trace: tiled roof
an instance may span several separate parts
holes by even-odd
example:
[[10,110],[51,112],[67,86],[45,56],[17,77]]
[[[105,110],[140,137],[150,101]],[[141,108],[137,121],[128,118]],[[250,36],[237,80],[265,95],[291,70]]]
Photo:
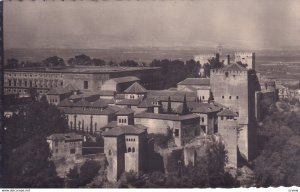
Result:
[[178,85],[194,85],[209,86],[210,84],[210,79],[208,78],[188,78],[178,83]]
[[91,108],[92,107],[96,107],[103,108],[108,106],[108,105],[104,99],[99,99],[95,101],[90,103]]
[[101,96],[114,96],[115,95],[115,91],[111,90],[102,90],[98,91],[98,94]]
[[67,140],[65,141],[72,140],[82,140],[82,135],[79,135],[75,133],[56,133],[58,134],[53,134],[47,137],[48,140]]
[[151,90],[147,92],[147,98],[152,98],[156,99],[160,101],[168,101],[169,96],[173,102],[183,102],[184,96],[185,94],[186,96],[186,100],[190,102],[193,101],[195,101],[197,98],[197,93],[195,92],[182,91],[178,91],[160,90]]
[[141,113],[135,114],[135,118],[141,118],[156,119],[169,120],[176,121],[180,121],[190,119],[198,118],[200,117],[196,114],[179,115],[175,114],[163,114],[151,113],[147,113],[143,112]]
[[73,103],[73,106],[76,107],[87,107],[91,106],[91,103],[85,99],[83,97],[82,99],[78,101]]
[[139,81],[140,79],[134,76],[124,76],[126,77],[113,78],[108,81],[115,81],[117,83],[123,83],[130,82]]
[[114,104],[115,102],[115,100],[113,99],[100,99],[102,100],[107,104]]
[[125,99],[125,94],[117,94],[115,97],[115,99]]
[[131,109],[126,107],[124,108],[123,108],[116,113],[116,115],[127,115],[132,114],[135,112]]
[[126,93],[144,93],[148,91],[144,88],[144,87],[139,84],[139,83],[136,82],[134,83],[123,92]]
[[73,101],[72,103],[69,99],[65,99],[61,101],[58,105],[58,107],[69,107],[73,106]]
[[226,116],[237,117],[238,116],[237,113],[236,113],[229,109],[224,109],[224,110],[218,113],[217,115],[220,116]]
[[153,98],[146,98],[143,100],[142,101],[138,106],[140,108],[147,108],[155,106],[151,103],[155,101],[155,99]]
[[217,112],[221,110],[221,108],[213,104],[209,103],[200,103],[200,105],[192,110],[192,112],[197,113],[201,113],[205,114],[209,113],[213,113]]
[[56,87],[58,88],[54,88],[48,91],[47,94],[48,95],[61,95],[64,94],[72,92],[71,91],[65,88],[61,87]]
[[247,69],[239,64],[235,63],[234,63],[227,65],[222,68],[223,71],[247,71]]
[[116,105],[129,105],[138,106],[141,101],[141,99],[125,99],[123,100],[119,101],[121,102],[116,103]]
[[117,126],[117,121],[112,121],[107,124],[108,125],[103,126],[103,128],[112,128]]
[[77,107],[75,108],[61,108],[61,112],[62,111],[66,114],[74,114],[91,115],[106,115],[113,114],[116,112],[112,109],[110,108],[102,109],[104,110],[91,108],[87,109]]
[[120,110],[123,108],[115,105],[110,105],[106,108],[109,108],[115,111],[116,112],[120,111]]
[[79,88],[74,85],[70,84],[69,83],[66,87],[65,85],[65,89],[69,90],[70,91],[76,91],[81,90]]
[[140,125],[128,125],[124,126],[118,126],[107,131],[102,133],[104,137],[105,136],[107,137],[112,136],[129,135],[139,135],[146,132],[147,128],[147,127]]

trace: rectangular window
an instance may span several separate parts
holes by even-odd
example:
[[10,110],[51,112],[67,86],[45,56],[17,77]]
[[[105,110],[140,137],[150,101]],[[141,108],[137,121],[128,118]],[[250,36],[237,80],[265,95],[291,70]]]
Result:
[[223,120],[223,116],[221,116],[221,120]]
[[27,87],[27,81],[25,79],[24,85],[25,83],[25,87]]
[[88,89],[88,81],[84,81],[84,89]]
[[11,80],[8,80],[8,86],[11,86]]
[[75,148],[71,149],[70,150],[70,154],[75,154]]
[[14,80],[13,82],[13,86],[17,86],[17,80]]
[[204,122],[204,117],[202,117],[202,122]]
[[175,134],[174,132],[175,137],[179,137],[179,129],[175,129]]

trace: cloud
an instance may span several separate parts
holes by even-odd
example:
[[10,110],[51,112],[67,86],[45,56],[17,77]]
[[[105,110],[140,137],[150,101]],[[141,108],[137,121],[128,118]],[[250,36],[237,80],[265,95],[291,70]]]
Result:
[[97,2],[89,1],[44,1],[7,1],[4,5],[4,32],[5,48],[16,47],[40,48],[45,47],[84,48],[102,48],[118,46],[200,46],[214,46],[220,42],[226,45],[253,49],[286,46],[297,46],[300,42],[299,32],[300,20],[299,8],[300,2],[296,0],[279,1],[267,0],[262,1],[256,0],[212,0],[214,1],[204,0],[200,1],[101,1]]

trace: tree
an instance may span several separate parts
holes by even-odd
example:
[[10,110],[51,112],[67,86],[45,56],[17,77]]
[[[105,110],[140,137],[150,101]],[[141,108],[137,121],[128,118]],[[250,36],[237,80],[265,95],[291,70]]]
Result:
[[95,58],[92,60],[93,65],[98,66],[105,66],[106,62],[104,60]]
[[6,172],[5,176],[7,181],[6,186],[7,187],[28,188],[32,188],[36,187],[41,188],[46,188],[50,187],[52,188],[59,187],[63,187],[63,180],[57,176],[55,167],[52,161],[48,160],[51,155],[48,144],[45,137],[34,136],[29,140],[11,152],[7,162],[5,162]]
[[285,186],[300,185],[300,174],[299,176],[300,168],[299,162],[300,158],[300,114],[297,112],[293,112],[289,111],[283,112],[274,109],[267,113],[265,118],[262,123],[258,128],[259,140],[261,151],[260,149],[260,154],[254,161],[254,170],[256,181],[257,186],[261,187],[278,186]]
[[77,65],[82,65],[89,66],[93,64],[93,63],[92,59],[88,56],[84,54],[79,55],[75,56],[75,58],[71,58],[68,60],[68,64],[72,66]]
[[169,113],[172,113],[173,109],[172,111],[171,103],[171,99],[169,95],[168,99],[167,112],[167,113],[171,114]]
[[138,63],[132,60],[125,60],[127,61],[123,61],[119,63],[119,66],[126,67],[137,67],[140,65]]
[[209,103],[213,101],[214,101],[214,97],[212,92],[210,91],[209,95],[208,102]]
[[184,97],[182,109],[182,115],[184,115],[189,113],[189,110],[187,104],[186,95],[184,95]]
[[68,187],[82,187],[86,185],[92,181],[98,174],[98,172],[101,167],[99,163],[95,161],[91,160],[87,160],[81,167],[80,165],[80,172],[78,172],[78,168],[76,167],[75,166],[72,170],[71,168],[69,172],[67,175],[67,176],[69,180],[68,185]]
[[12,116],[11,118],[5,119],[5,123],[7,127],[5,142],[7,142],[7,148],[13,149],[16,148],[30,140],[32,136],[37,136],[45,138],[45,137],[50,135],[54,133],[62,133],[67,131],[68,124],[67,123],[66,116],[58,109],[54,106],[49,104],[45,101],[41,100],[43,101],[37,102],[39,101],[33,101],[26,105],[22,105],[18,108],[19,113]]
[[50,57],[43,61],[43,64],[48,67],[61,67],[65,66],[65,63],[63,59],[57,56],[54,56]]

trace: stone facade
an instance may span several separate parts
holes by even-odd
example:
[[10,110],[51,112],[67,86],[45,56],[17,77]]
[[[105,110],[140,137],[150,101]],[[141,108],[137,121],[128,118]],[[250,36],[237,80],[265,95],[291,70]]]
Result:
[[43,94],[47,93],[50,89],[64,86],[70,84],[78,87],[81,91],[86,93],[98,91],[100,90],[102,85],[108,80],[114,78],[129,76],[134,76],[140,79],[142,84],[150,88],[156,88],[160,86],[158,80],[161,73],[160,68],[143,67],[143,68],[136,67],[124,68],[117,68],[81,67],[77,67],[75,68],[62,68],[58,69],[36,68],[8,69],[4,70],[4,89],[6,94],[28,93],[28,89],[36,89],[38,93]]
[[59,158],[67,158],[71,157],[80,156],[82,155],[82,145],[83,139],[81,135],[78,135],[74,133],[69,133],[65,134],[53,134],[46,138],[49,145],[52,154],[52,158],[58,159]]
[[237,64],[232,64],[220,69],[215,69],[211,71],[211,90],[213,94],[215,101],[224,105],[234,112],[238,115],[237,120],[240,128],[238,142],[239,151],[243,157],[247,160],[252,160],[255,156],[255,145],[256,131],[254,121],[255,123],[255,88],[253,87],[256,83],[252,81],[254,74],[249,74],[248,70],[241,66]]
[[255,69],[255,53],[249,52],[236,52],[234,56],[235,56],[235,63],[240,62],[243,64],[247,64],[247,69]]

